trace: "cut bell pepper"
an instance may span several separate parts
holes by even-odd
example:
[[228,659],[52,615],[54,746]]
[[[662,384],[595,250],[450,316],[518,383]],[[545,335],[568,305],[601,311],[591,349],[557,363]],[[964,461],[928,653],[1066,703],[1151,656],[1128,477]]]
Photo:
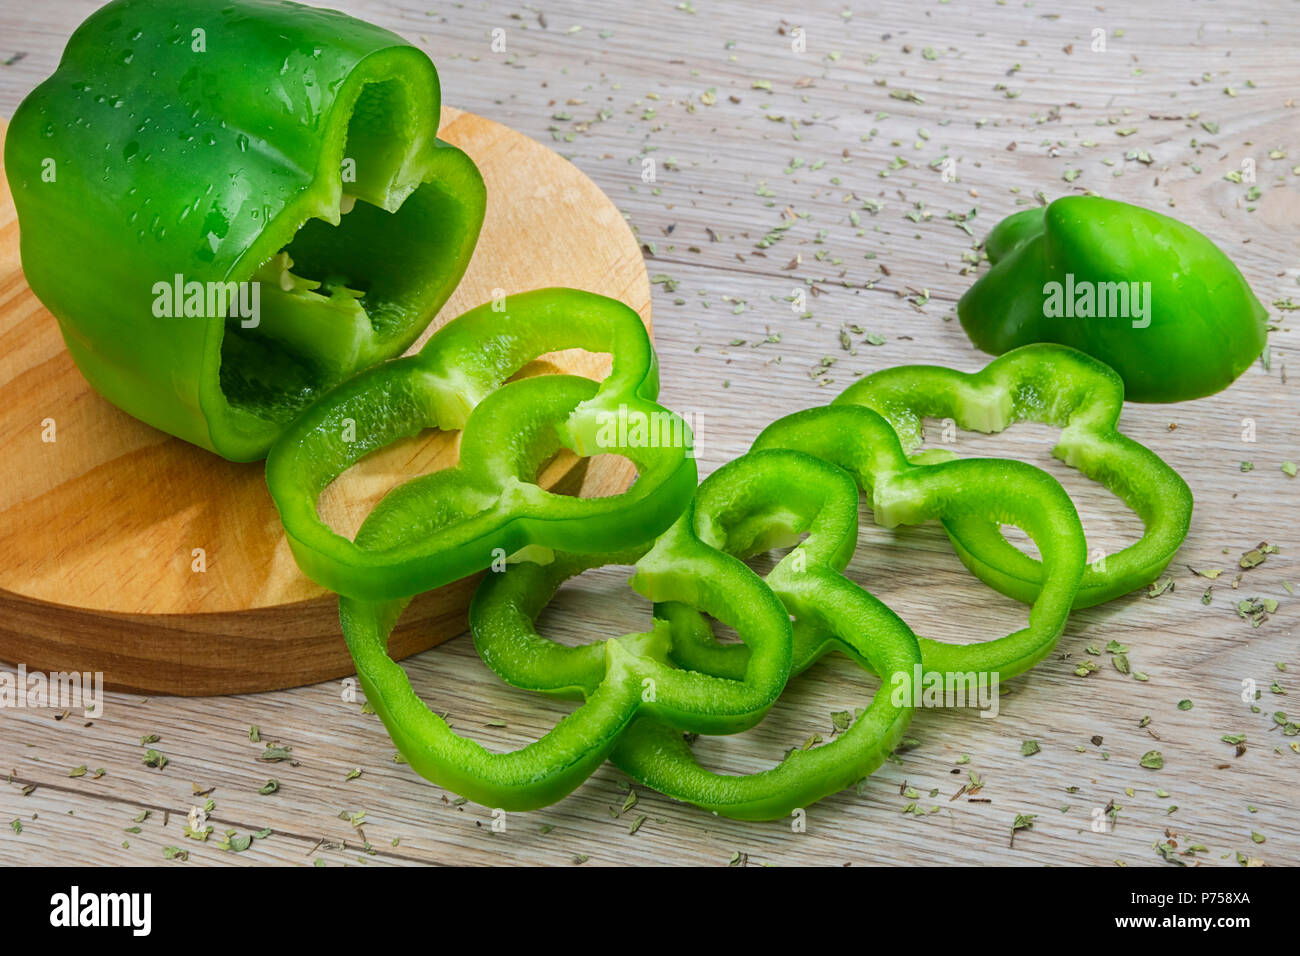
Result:
[[1027,671],[1050,652],[1062,634],[1085,568],[1086,544],[1079,516],[1067,493],[1056,480],[1042,470],[1022,462],[998,459],[962,459],[929,464],[909,462],[890,423],[869,408],[848,403],[795,412],[769,425],[756,439],[751,449],[788,448],[813,454],[850,472],[867,495],[876,523],[885,527],[972,516],[982,521],[1016,526],[1029,535],[1043,556],[1038,584],[1030,605],[1027,626],[1004,637],[967,645],[956,645],[924,637],[918,638],[925,670],[946,675],[984,672],[999,681]]
[[[498,653],[544,678],[551,694],[583,698],[585,702],[539,739],[514,752],[494,753],[460,735],[420,700],[403,669],[387,655],[387,638],[407,600],[377,603],[340,598],[340,620],[362,687],[401,753],[419,774],[476,802],[510,811],[534,809],[560,800],[596,770],[639,712],[682,731],[734,733],[756,725],[784,689],[790,667],[792,639],[790,621],[782,605],[757,575],[738,560],[705,544],[696,536],[690,507],[654,544],[612,554],[564,555],[545,565],[527,561],[486,576],[471,605],[470,620],[476,642],[490,658]],[[752,654],[747,669],[736,680],[678,669],[666,662],[667,629],[658,621],[652,630],[575,648],[557,645],[536,634],[535,619],[566,579],[591,566],[637,561],[632,586],[651,601],[674,601],[697,607],[735,628]],[[390,546],[413,534],[403,522],[390,520],[383,501],[363,523],[357,540],[371,546]],[[502,387],[501,395],[546,382],[531,379]],[[455,521],[455,503],[446,519]]]
[[31,288],[58,320],[70,353],[91,385],[112,403],[156,427],[236,461],[261,459],[277,435],[319,395],[357,371],[409,348],[449,296],[467,268],[486,208],[484,183],[469,156],[437,139],[441,88],[428,56],[393,33],[333,11],[260,0],[116,0],[98,10],[73,33],[57,71],[20,104],[8,130],[4,161],[20,222],[22,265]]
[[[1193,508],[1193,494],[1180,475],[1151,450],[1118,431],[1125,386],[1117,373],[1096,359],[1074,349],[1052,344],[1033,344],[1007,352],[976,373],[967,373],[936,366],[901,366],[880,370],[852,384],[833,400],[835,405],[865,405],[889,420],[911,460],[930,462],[956,457],[948,448],[935,448],[916,453],[924,439],[923,418],[950,419],[963,428],[994,434],[1020,421],[1042,422],[1063,429],[1052,454],[1115,494],[1140,517],[1145,527],[1140,540],[1112,553],[1096,551],[1084,573],[1074,608],[1095,606],[1150,584],[1163,572],[1188,534]],[[1000,592],[1028,604],[1038,594],[1043,574],[1040,563],[1006,540],[999,525],[978,514],[952,514],[943,523],[962,561],[977,577]]]
[[[669,796],[737,819],[774,819],[847,787],[873,772],[896,746],[922,698],[921,687],[937,674],[939,687],[982,685],[993,694],[999,681],[1024,671],[1050,652],[1063,630],[1083,567],[1084,538],[1077,514],[1061,486],[1038,468],[1018,462],[971,460],[928,465],[908,463],[889,423],[868,408],[847,405],[807,410],[779,420],[761,434],[751,452],[725,465],[702,482],[688,511],[655,546],[665,579],[692,572],[686,556],[669,542],[689,531],[703,544],[737,560],[794,544],[764,579],[792,621],[791,675],[798,674],[831,650],[840,650],[882,678],[880,688],[846,733],[825,746],[791,753],[779,766],[750,775],[715,774],[699,764],[676,724],[644,712],[615,740],[609,759],[633,778]],[[1029,532],[1045,554],[1045,581],[1024,629],[990,641],[962,646],[917,637],[903,620],[842,572],[854,554],[858,536],[859,484],[867,489],[881,524],[912,523],[964,514],[1012,522]],[[554,570],[526,562],[481,584],[471,608],[471,625],[480,656],[503,680],[517,687],[559,696],[580,692],[591,702],[607,678],[606,650],[599,645],[565,646],[540,637],[533,622],[577,557],[557,554]],[[669,633],[668,660],[684,672],[737,682],[753,680],[756,666],[768,670],[748,644],[718,642],[697,598],[685,604],[658,598],[656,634]],[[724,621],[744,633],[763,617]],[[645,584],[644,562],[635,583]]]
[[[657,360],[644,325],[634,309],[607,297],[570,289],[542,289],[487,303],[452,320],[429,339],[419,353],[368,369],[312,405],[282,436],[267,459],[267,482],[298,564],[311,579],[340,594],[372,602],[409,597],[487,568],[498,554],[512,555],[521,550],[614,551],[657,535],[677,518],[695,490],[697,475],[690,430],[682,419],[657,403]],[[350,466],[374,450],[431,428],[463,429],[458,465],[404,483],[384,498],[378,511],[392,532],[349,540],[328,527],[316,510],[320,493]],[[637,465],[638,478],[624,494],[600,498],[576,498],[547,491],[536,484],[538,469],[562,446],[581,456],[619,453]],[[535,357],[571,347],[612,355],[612,371],[602,383],[567,375],[546,375],[501,386]]]
[[[735,819],[777,819],[854,784],[876,770],[900,742],[920,696],[914,681],[923,663],[916,635],[897,614],[842,573],[857,548],[859,491],[853,477],[829,463],[795,451],[774,450],[749,453],[723,466],[700,485],[695,504],[696,525],[707,544],[742,559],[773,548],[798,542],[764,578],[793,620],[792,677],[832,651],[842,651],[880,676],[880,686],[846,731],[824,746],[794,750],[776,767],[747,775],[717,774],[702,767],[681,733],[649,716],[639,716],[611,753],[612,762],[635,779],[669,796]],[[750,654],[736,654],[737,645],[717,643],[706,618],[688,606],[664,603],[656,606],[656,616],[670,622],[672,662],[680,667],[735,679],[743,678]]]

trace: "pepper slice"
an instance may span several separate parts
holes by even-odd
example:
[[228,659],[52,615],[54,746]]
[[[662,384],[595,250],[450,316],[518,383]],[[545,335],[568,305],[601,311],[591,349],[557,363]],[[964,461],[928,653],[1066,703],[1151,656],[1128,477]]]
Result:
[[[496,554],[511,555],[526,547],[583,552],[615,551],[661,532],[679,515],[694,492],[697,477],[690,431],[683,420],[653,400],[658,391],[657,360],[639,315],[626,305],[600,295],[567,289],[547,289],[513,295],[502,303],[487,303],[458,317],[433,335],[419,353],[363,372],[317,402],[286,430],[267,459],[267,481],[300,568],[315,581],[338,594],[373,602],[408,597],[488,568]],[[316,503],[325,487],[365,454],[429,427],[463,429],[458,466],[406,482],[382,500],[387,513],[398,516],[413,533],[353,542],[333,531],[319,516]],[[538,469],[561,445],[582,456],[604,453],[623,454],[637,466],[638,478],[623,495],[594,499],[573,498],[545,491],[534,483]],[[572,347],[612,355],[612,371],[601,384],[558,374],[523,380],[504,390],[502,383],[536,356]]]
[[[903,366],[881,370],[849,386],[833,403],[867,406],[885,417],[897,432],[903,449],[914,461],[956,457],[943,448],[912,455],[924,440],[923,417],[950,418],[963,428],[996,434],[1015,422],[1035,421],[1063,429],[1052,454],[1118,496],[1144,521],[1142,539],[1115,553],[1097,558],[1085,568],[1074,607],[1092,607],[1147,585],[1162,574],[1188,533],[1193,506],[1192,492],[1178,473],[1149,449],[1116,430],[1124,400],[1124,385],[1118,374],[1098,360],[1063,345],[1027,345],[999,357],[975,374],[934,366]],[[1007,541],[996,523],[976,514],[954,514],[942,520],[963,563],[980,579],[1001,593],[1028,604],[1037,594],[1043,578],[1041,563]]]
[[[781,764],[762,772],[741,776],[711,773],[700,765],[680,732],[649,717],[639,717],[610,754],[613,763],[636,780],[664,794],[735,819],[775,819],[848,787],[875,771],[897,745],[911,719],[918,693],[899,693],[921,670],[921,653],[914,633],[891,609],[842,574],[857,547],[859,491],[852,477],[841,469],[798,451],[755,451],[732,461],[708,477],[697,492],[694,511],[697,531],[709,545],[742,559],[767,550],[799,542],[764,578],[794,619],[793,677],[833,650],[845,653],[882,677],[878,691],[847,731],[822,747],[792,752]],[[747,663],[734,645],[718,645],[704,616],[682,605],[660,604],[655,613],[672,623],[672,661],[681,666],[735,679]],[[495,667],[510,683],[520,684],[518,672],[508,676]],[[480,651],[491,664],[492,659],[480,642]]]
[[57,71],[20,104],[8,129],[4,161],[20,222],[22,263],[30,286],[58,320],[69,351],[89,383],[109,401],[161,430],[240,462],[262,458],[277,435],[314,399],[353,372],[408,349],[449,296],[466,269],[483,221],[484,182],[468,155],[436,138],[441,96],[437,74],[427,55],[395,34],[333,11],[261,0],[115,0],[95,12],[72,34]]
[[1123,378],[1129,401],[1172,402],[1207,396],[1226,388],[1259,356],[1267,340],[1267,313],[1234,263],[1209,238],[1182,222],[1138,206],[1094,196],[1071,196],[1008,216],[993,229],[984,244],[992,267],[959,299],[958,314],[964,330],[978,348],[996,355],[1032,342],[1052,342],[1075,347],[1110,365]]
[[[511,642],[510,654],[521,656],[550,677],[553,694],[585,697],[585,702],[539,740],[511,753],[495,754],[458,735],[417,697],[404,670],[386,655],[387,637],[407,601],[369,603],[340,598],[340,621],[364,691],[406,761],[421,775],[478,803],[507,810],[529,810],[555,802],[573,790],[597,768],[638,713],[645,713],[681,731],[731,734],[756,724],[782,691],[789,673],[792,637],[789,619],[780,602],[749,567],[698,540],[689,508],[653,545],[615,554],[559,557],[546,566],[527,561],[485,577],[471,605],[470,620],[477,642]],[[752,653],[742,677],[735,680],[675,669],[666,662],[667,628],[657,621],[652,632],[624,636],[581,648],[561,647],[537,635],[534,620],[565,579],[589,567],[638,559],[631,585],[651,601],[679,601],[701,609],[735,627]],[[437,525],[456,521],[457,503],[451,503],[432,528],[410,529],[405,510],[383,500],[358,531],[357,542],[365,547],[385,549],[420,532],[438,533]],[[476,416],[492,402],[550,383],[549,377],[509,384],[482,404]]]
[[1004,637],[969,645],[953,645],[923,637],[919,641],[925,671],[946,675],[984,673],[999,681],[1028,670],[1050,652],[1062,633],[1084,569],[1086,545],[1078,514],[1063,487],[1044,471],[1025,463],[999,459],[964,459],[924,465],[909,462],[890,423],[875,412],[861,405],[837,404],[794,413],[769,425],[754,442],[752,449],[788,448],[808,453],[846,469],[870,497],[875,522],[886,527],[973,514],[998,525],[1011,524],[1027,532],[1043,556],[1042,584],[1032,602],[1026,627]]
[[[875,770],[901,739],[918,699],[923,670],[949,677],[973,673],[993,683],[1027,669],[1048,653],[1062,631],[1083,566],[1084,543],[1077,515],[1060,485],[1039,469],[1015,462],[973,460],[926,466],[907,463],[893,430],[883,418],[860,406],[813,409],[780,420],[761,435],[757,449],[723,466],[699,486],[691,511],[694,530],[703,542],[738,559],[795,543],[765,579],[794,621],[791,674],[798,674],[831,650],[841,650],[883,678],[870,705],[845,734],[826,746],[793,753],[776,768],[745,776],[713,774],[699,765],[679,730],[643,715],[619,738],[609,758],[638,781],[666,794],[735,819],[774,819],[855,783]],[[842,574],[857,547],[858,487],[854,477],[830,461],[851,467],[871,490],[878,520],[891,525],[971,510],[1022,525],[1048,555],[1049,581],[1026,629],[984,644],[958,647],[917,637],[888,607]],[[480,656],[503,680],[520,687],[557,695],[592,686],[603,674],[600,654],[591,647],[564,647],[539,637],[522,620],[496,615],[502,626],[484,627],[474,616],[499,604],[496,581],[487,581],[476,596],[470,618]],[[700,611],[679,604],[660,603],[655,616],[670,626],[672,663],[691,670],[737,681],[747,676],[753,653],[745,646],[719,643]],[[784,450],[797,443],[810,452]]]

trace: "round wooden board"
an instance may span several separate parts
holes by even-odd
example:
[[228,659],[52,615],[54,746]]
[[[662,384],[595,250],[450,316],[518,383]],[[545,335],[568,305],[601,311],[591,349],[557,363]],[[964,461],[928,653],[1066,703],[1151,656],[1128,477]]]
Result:
[[[6,454],[5,480],[0,486],[0,659],[43,671],[102,671],[107,686],[146,692],[201,695],[263,691],[342,677],[354,671],[339,631],[336,600],[302,575],[292,558],[259,463],[236,465],[140,423],[99,397],[85,382],[65,349],[56,321],[36,299],[21,274],[18,225],[11,196],[0,175],[0,446]],[[650,288],[638,244],[615,205],[575,166],[532,139],[476,115],[444,107],[440,135],[472,156],[487,183],[488,205],[482,233],[465,278],[418,344],[449,319],[503,291],[507,293],[558,285],[598,292],[627,302],[650,324]],[[412,476],[456,462],[456,435],[432,431],[367,457],[324,493],[321,512],[339,532],[351,534],[386,491]],[[460,633],[476,577],[416,598],[390,642],[394,656],[406,656]],[[623,491],[635,475],[629,462],[612,456],[580,461],[568,455],[547,466],[540,483],[572,493],[603,495]],[[574,350],[546,357],[524,372],[563,370],[599,378],[608,370],[608,357]],[[203,549],[207,570],[194,571],[194,549]],[[42,440],[48,419],[54,420],[55,442]]]

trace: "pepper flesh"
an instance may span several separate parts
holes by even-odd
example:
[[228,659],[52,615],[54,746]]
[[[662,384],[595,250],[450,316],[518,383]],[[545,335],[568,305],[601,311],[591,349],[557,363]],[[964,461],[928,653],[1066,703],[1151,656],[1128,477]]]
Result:
[[1033,342],[1053,342],[1077,348],[1110,365],[1123,379],[1128,399],[1141,402],[1172,402],[1202,397],[1225,389],[1259,356],[1267,340],[1267,313],[1234,263],[1207,237],[1184,223],[1140,207],[1098,197],[1071,196],[1008,216],[993,229],[984,245],[992,267],[959,299],[957,315],[975,346],[996,355]]
[[[899,366],[878,371],[849,386],[833,403],[865,406],[885,416],[899,436],[903,450],[916,462],[955,457],[948,449],[936,449],[914,454],[924,440],[922,418],[951,419],[960,427],[994,434],[1017,422],[1034,421],[1062,428],[1052,454],[1118,496],[1144,521],[1142,539],[1114,553],[1104,554],[1086,566],[1074,607],[1091,607],[1148,585],[1163,572],[1189,532],[1193,495],[1181,476],[1153,452],[1116,429],[1123,408],[1124,384],[1113,370],[1090,356],[1060,345],[1025,345],[997,358],[980,371],[970,374],[936,366]],[[976,576],[998,591],[1026,603],[1033,601],[1042,580],[1041,563],[1007,541],[997,524],[972,513],[944,518],[944,525],[961,559]]]
[[[952,676],[974,673],[991,685],[1024,670],[1048,653],[1061,633],[1084,562],[1082,528],[1065,492],[1045,473],[1021,463],[979,460],[926,465],[908,464],[889,424],[867,408],[847,406],[808,410],[774,423],[755,444],[767,446],[727,463],[699,486],[689,515],[697,536],[710,547],[742,559],[775,548],[795,544],[764,579],[793,620],[792,676],[832,650],[841,650],[882,678],[872,702],[845,733],[826,746],[791,753],[778,767],[751,775],[718,775],[701,767],[678,729],[643,714],[616,742],[609,758],[636,780],[670,796],[737,819],[774,819],[845,788],[873,772],[897,744],[920,697],[918,681],[924,671],[939,671],[948,687]],[[855,552],[858,530],[858,484],[832,460],[855,470],[871,491],[879,520],[912,522],[971,511],[1025,526],[1048,557],[1049,582],[1023,631],[982,644],[958,647],[917,637],[897,615],[841,573]],[[501,677],[514,686],[559,695],[594,685],[603,672],[598,648],[564,646],[539,638],[523,621],[496,614],[497,627],[485,628],[471,619],[480,656]],[[658,603],[655,615],[669,626],[671,663],[691,671],[739,681],[748,675],[753,653],[746,646],[719,643],[702,613],[680,603]],[[490,579],[482,585],[473,605],[479,613],[500,603],[500,582]]]
[[[283,435],[267,457],[267,482],[298,564],[311,579],[337,593],[371,602],[408,597],[486,569],[498,554],[512,555],[524,548],[586,552],[614,551],[656,535],[678,517],[694,492],[697,476],[690,431],[682,419],[654,401],[658,388],[657,360],[641,318],[629,306],[603,296],[569,289],[543,289],[484,304],[451,321],[431,337],[419,353],[365,371],[312,405]],[[463,430],[458,466],[405,482],[383,499],[382,506],[415,533],[355,543],[332,530],[320,517],[316,504],[324,488],[364,455],[430,427]],[[580,455],[623,454],[637,466],[637,481],[621,495],[589,500],[551,493],[535,485],[537,471],[561,446]],[[613,355],[611,372],[601,383],[565,375],[547,375],[500,386],[533,358],[568,347]]]
[[[781,603],[745,565],[700,543],[686,517],[697,479],[689,431],[681,420],[657,404],[657,359],[636,312],[609,298],[571,290],[548,288],[471,310],[436,333],[418,355],[368,371],[313,407],[277,445],[268,461],[268,479],[300,561],[359,597],[340,595],[340,623],[365,693],[408,763],[424,776],[475,801],[507,810],[528,810],[554,802],[573,790],[602,763],[618,737],[641,710],[683,730],[729,733],[754,725],[780,693],[789,674],[792,630]],[[526,653],[546,643],[535,632],[535,619],[566,577],[607,562],[638,562],[632,585],[652,600],[684,601],[733,624],[753,649],[754,663],[738,681],[681,671],[667,664],[664,626],[581,650],[591,679],[566,682],[563,667],[553,673],[556,693],[585,696],[585,703],[540,739],[516,751],[497,755],[460,736],[420,701],[403,669],[387,653],[388,636],[415,591],[462,577],[514,551],[508,570],[486,576],[470,609],[474,633],[523,636]],[[326,528],[314,509],[319,491],[345,467],[369,451],[428,425],[463,428],[458,466],[406,482],[379,502],[350,542]],[[638,480],[623,494],[592,500],[551,495],[532,483],[541,465],[563,446],[581,454],[602,451],[626,455],[638,468]],[[538,354],[574,347],[612,354],[611,372],[601,383],[559,373],[502,383]],[[645,420],[670,430],[654,439],[628,424]],[[345,422],[351,422],[355,441],[339,440]]]
[[998,459],[967,459],[920,465],[908,461],[891,424],[875,412],[860,405],[840,404],[797,412],[770,424],[755,440],[752,449],[789,448],[817,456],[850,472],[869,496],[875,522],[886,527],[973,514],[997,524],[1011,524],[1027,532],[1043,556],[1042,584],[1030,606],[1027,627],[1003,637],[970,645],[954,645],[924,637],[919,638],[924,669],[946,675],[982,672],[999,681],[1026,671],[1049,653],[1063,632],[1083,571],[1087,551],[1081,524],[1072,502],[1058,482],[1040,469],[1021,462]]
[[[899,743],[919,699],[916,686],[903,695],[903,684],[912,685],[921,666],[921,655],[915,634],[892,610],[842,574],[855,550],[858,536],[858,489],[852,477],[831,464],[798,452],[773,450],[749,453],[723,466],[700,485],[695,502],[696,528],[711,546],[742,559],[773,548],[798,542],[764,578],[793,618],[794,647],[791,674],[796,675],[833,650],[843,652],[881,676],[880,688],[846,731],[824,746],[794,751],[776,767],[748,775],[715,774],[702,767],[679,731],[651,717],[639,717],[613,748],[611,762],[640,782],[669,796],[735,819],[775,819],[848,787],[874,772]],[[718,645],[704,616],[682,605],[660,604],[655,613],[671,622],[672,661],[680,666],[735,678],[745,663],[733,645]],[[500,675],[519,685],[518,675]]]
[[[597,768],[638,713],[647,713],[681,732],[734,733],[756,724],[782,691],[790,670],[791,627],[783,606],[752,570],[736,559],[708,547],[695,536],[689,510],[650,546],[609,555],[565,555],[544,566],[528,560],[485,578],[471,606],[470,621],[477,642],[514,644],[504,655],[544,669],[556,695],[585,697],[583,704],[540,739],[516,751],[495,754],[458,735],[419,699],[403,669],[386,655],[387,638],[406,601],[369,603],[340,598],[340,620],[363,689],[406,761],[423,776],[476,802],[510,811],[534,809],[555,802],[573,790]],[[666,663],[666,627],[573,649],[549,642],[535,632],[535,619],[565,579],[589,567],[637,560],[632,586],[652,601],[682,601],[734,626],[752,653],[744,674],[735,680],[677,669]],[[359,545],[384,547],[413,534],[400,509],[392,512],[381,501],[357,535]],[[502,396],[541,380],[527,380],[502,387]]]
[[[7,131],[5,164],[21,227],[21,256],[28,283],[57,319],[72,357],[95,390],[136,418],[235,461],[259,460],[282,429],[316,397],[357,370],[402,352],[415,340],[460,281],[477,240],[486,201],[482,179],[468,155],[436,138],[441,89],[429,57],[393,33],[336,12],[261,0],[117,0],[96,11],[72,34],[57,71],[20,105]],[[245,311],[230,317],[229,296],[243,291]]]

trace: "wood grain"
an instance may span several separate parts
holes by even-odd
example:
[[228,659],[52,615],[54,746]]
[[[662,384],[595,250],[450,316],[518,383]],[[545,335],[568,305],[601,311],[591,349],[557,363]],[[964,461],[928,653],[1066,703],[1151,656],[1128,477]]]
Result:
[[[593,177],[632,222],[649,262],[666,404],[696,416],[704,474],[741,452],[770,419],[826,400],[860,374],[906,362],[936,362],[971,371],[989,360],[969,346],[950,310],[976,273],[963,257],[998,219],[1029,202],[1087,189],[1173,213],[1210,235],[1238,262],[1265,304],[1297,296],[1300,250],[1296,211],[1300,86],[1291,65],[1300,34],[1295,4],[1149,2],[1138,5],[973,2],[774,5],[731,0],[635,4],[554,0],[532,8],[475,0],[462,6],[338,0],[334,4],[405,34],[435,57],[449,101],[547,141]],[[1174,406],[1128,405],[1122,427],[1185,474],[1197,498],[1191,534],[1171,569],[1176,588],[1152,600],[1140,593],[1074,615],[1055,654],[1013,684],[996,720],[965,712],[921,712],[908,731],[916,743],[863,784],[809,808],[806,828],[725,821],[637,788],[638,805],[623,813],[627,780],[608,766],[554,808],[509,816],[505,833],[490,832],[490,809],[463,804],[395,762],[381,725],[331,683],[262,695],[214,699],[140,698],[114,693],[94,723],[26,711],[0,712],[0,763],[15,779],[0,795],[0,818],[24,817],[24,833],[0,836],[0,863],[158,861],[175,837],[147,826],[125,851],[119,831],[142,807],[182,814],[210,786],[223,824],[274,829],[238,861],[289,862],[298,845],[359,839],[338,813],[365,810],[374,862],[542,864],[972,864],[1168,866],[1155,843],[1208,847],[1178,861],[1193,865],[1300,864],[1300,831],[1293,809],[1300,762],[1272,715],[1293,710],[1300,656],[1296,603],[1299,487],[1280,466],[1300,459],[1294,312],[1272,306],[1271,368],[1254,367],[1222,395]],[[1023,609],[985,589],[963,569],[937,526],[886,532],[863,520],[861,548],[849,571],[927,636],[963,641],[1004,633],[1023,622]],[[501,685],[462,638],[407,662],[417,689],[462,732],[499,751],[545,731],[565,707]],[[793,683],[771,717],[746,735],[700,741],[708,766],[737,773],[769,764],[814,733],[831,734],[830,712],[863,705],[874,684],[846,660],[829,659]],[[1046,467],[1074,496],[1094,545],[1115,548],[1141,530],[1115,499],[1049,458],[1050,429],[1020,425],[997,437],[958,434],[958,452],[1016,457]],[[0,38],[28,57],[0,71],[1,113],[52,69],[67,32],[95,3],[62,1],[0,10]],[[643,628],[649,611],[610,568],[575,581],[541,622],[558,640],[583,641]],[[292,747],[299,766],[262,764],[247,725]],[[1279,610],[1257,628],[1236,614],[1236,601],[1253,596],[1276,598]],[[173,763],[160,772],[141,765],[141,735],[156,733]],[[1239,554],[1265,539],[1282,549],[1251,571],[1236,568]],[[1148,681],[1119,673],[1104,648],[1114,639]],[[1224,177],[1254,158],[1260,196]],[[984,781],[980,804],[951,798],[974,772]],[[224,863],[230,855],[207,844],[194,846],[191,863]],[[959,180],[946,183],[930,162],[954,158]],[[805,319],[785,300],[798,288],[809,297]],[[109,771],[101,778],[66,776],[82,763]],[[1009,835],[1016,814],[1036,814],[1033,828]],[[1114,803],[1114,821],[1096,833],[1092,817]],[[1138,765],[1150,749],[1164,752],[1162,771]],[[791,51],[793,26],[805,28],[807,52]],[[255,792],[272,775],[284,784],[274,797]],[[505,29],[506,52],[491,52],[492,29]],[[1243,702],[1243,680],[1254,680],[1261,699]],[[1247,734],[1242,756],[1220,737]],[[1242,442],[1244,418],[1256,422],[1256,442]],[[1104,30],[1107,50],[1091,52],[1093,30]],[[645,159],[655,159],[656,183],[641,180]],[[1084,659],[1100,665],[1087,679],[1073,673]],[[976,212],[968,234],[949,216]],[[1042,752],[1022,757],[1022,741],[1037,740]],[[1212,582],[1187,567],[1225,570]],[[869,346],[855,325],[886,340]]]
[[[56,323],[22,279],[13,200],[0,176],[0,420],[0,443],[11,452],[7,481],[0,487],[0,658],[25,661],[42,670],[100,671],[115,688],[179,694],[245,693],[315,682],[349,674],[352,662],[338,638],[336,599],[301,574],[293,559],[263,478],[263,465],[230,463],[133,419],[93,393],[65,349]],[[537,142],[481,117],[447,108],[440,136],[466,150],[480,167],[491,196],[482,233],[465,279],[413,349],[449,319],[503,291],[566,285],[607,294],[633,305],[649,323],[649,285],[636,242],[614,206],[582,172]],[[409,477],[455,464],[457,435],[432,431],[370,455],[325,491],[321,511],[335,529],[351,535],[381,496]],[[395,638],[395,652],[406,656],[459,633],[475,578],[424,595]],[[612,455],[584,462],[565,454],[546,468],[543,484],[598,496],[621,491],[633,478],[631,464]],[[598,378],[608,369],[608,357],[574,350],[540,360],[522,374],[558,369]],[[194,570],[194,549],[203,549],[204,571]],[[44,440],[51,419],[56,441]]]

